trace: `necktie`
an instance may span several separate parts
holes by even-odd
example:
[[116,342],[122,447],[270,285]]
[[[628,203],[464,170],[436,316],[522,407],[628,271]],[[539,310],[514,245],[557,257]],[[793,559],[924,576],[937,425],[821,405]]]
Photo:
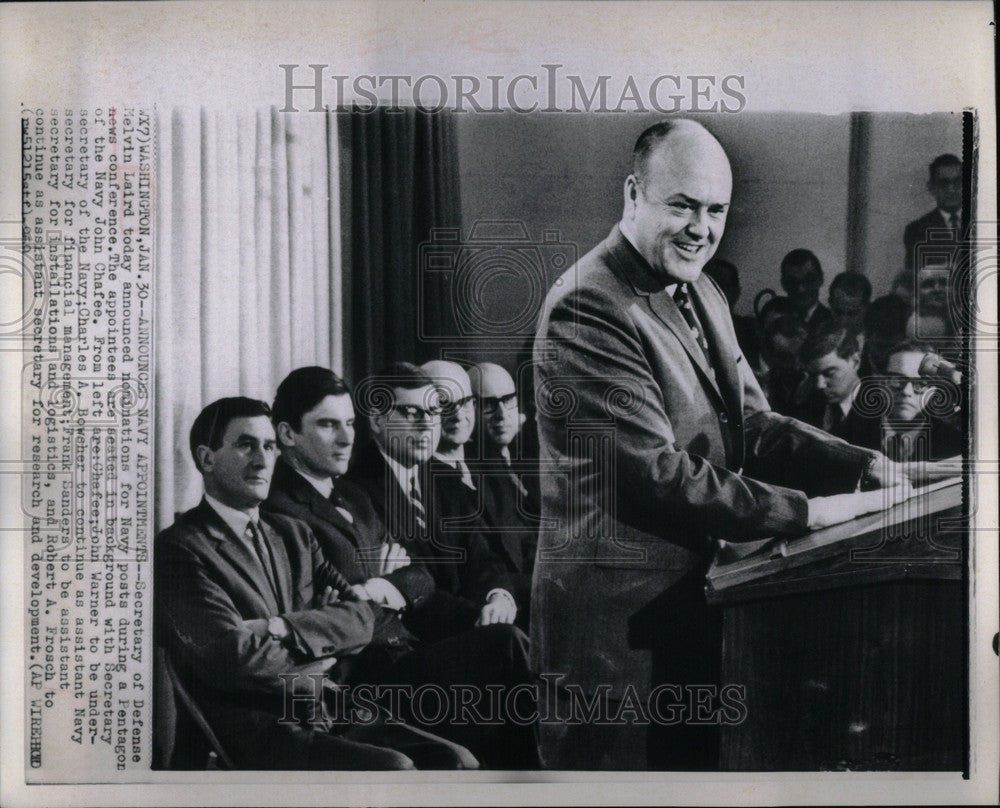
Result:
[[833,404],[835,405],[828,405],[825,430],[832,433],[839,428],[843,419],[843,411],[839,405]]
[[464,460],[458,459],[457,464],[462,476],[462,483],[472,490],[476,490],[476,487],[473,481],[470,470]]
[[516,473],[513,469],[509,451],[505,449],[501,456],[507,469],[508,475],[515,487],[522,497],[526,497],[528,494],[527,490]]
[[353,517],[347,507],[346,502],[335,488],[331,490],[329,498],[330,501],[345,520],[352,524],[354,521]]
[[409,497],[412,507],[413,517],[417,527],[423,532],[426,528],[426,512],[422,502],[417,484],[416,472],[410,478],[410,486]]
[[708,345],[702,330],[700,327],[687,290],[687,284],[678,284],[674,290],[673,298],[695,339],[707,359],[708,357]]
[[276,601],[278,600],[278,596],[270,554],[260,527],[252,520],[248,522],[246,532],[254,547],[258,559],[264,572]]

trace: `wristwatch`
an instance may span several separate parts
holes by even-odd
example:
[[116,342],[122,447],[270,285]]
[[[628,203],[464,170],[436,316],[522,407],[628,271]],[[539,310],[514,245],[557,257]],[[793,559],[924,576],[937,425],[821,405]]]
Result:
[[274,616],[269,618],[267,627],[269,636],[273,639],[281,641],[288,636],[288,627],[284,620],[279,616]]

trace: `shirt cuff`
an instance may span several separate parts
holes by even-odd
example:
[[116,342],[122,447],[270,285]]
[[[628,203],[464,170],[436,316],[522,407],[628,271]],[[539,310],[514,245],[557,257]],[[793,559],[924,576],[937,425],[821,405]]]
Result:
[[381,605],[397,611],[403,610],[406,605],[406,599],[395,585],[383,577],[378,577],[367,580],[364,586],[373,601]]
[[490,602],[494,595],[499,595],[508,600],[513,607],[518,608],[514,597],[508,590],[501,588],[493,588],[487,594],[485,600],[486,604]]

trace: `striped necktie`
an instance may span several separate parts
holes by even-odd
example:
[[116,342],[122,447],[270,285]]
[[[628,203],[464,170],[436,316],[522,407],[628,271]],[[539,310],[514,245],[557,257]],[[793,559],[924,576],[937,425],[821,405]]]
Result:
[[707,359],[709,347],[699,323],[688,293],[687,284],[683,283],[677,285],[673,294],[673,299],[685,320],[696,341]]
[[411,504],[414,521],[419,529],[422,531],[426,530],[426,511],[423,505],[417,483],[416,471],[410,476],[410,482],[409,499]]

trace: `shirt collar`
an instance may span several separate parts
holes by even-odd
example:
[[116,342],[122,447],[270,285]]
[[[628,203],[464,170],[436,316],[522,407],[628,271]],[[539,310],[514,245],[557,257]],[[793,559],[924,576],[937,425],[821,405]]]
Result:
[[300,475],[305,480],[325,498],[328,499],[333,491],[334,485],[332,478],[328,477],[323,478],[317,477],[295,467],[294,471]]
[[[391,470],[405,493],[409,496],[412,486],[412,481],[416,480],[418,476],[416,473],[416,465],[408,469],[403,466],[384,451],[381,446],[377,446],[378,450]],[[416,483],[417,490],[420,491],[419,482]]]
[[217,499],[206,493],[205,498],[208,503],[238,537],[243,538],[250,521],[259,523],[259,507],[254,507],[249,513],[231,507],[221,502]]
[[843,415],[847,416],[851,409],[860,387],[860,383],[857,383],[852,389],[849,395],[844,399],[838,403]]

